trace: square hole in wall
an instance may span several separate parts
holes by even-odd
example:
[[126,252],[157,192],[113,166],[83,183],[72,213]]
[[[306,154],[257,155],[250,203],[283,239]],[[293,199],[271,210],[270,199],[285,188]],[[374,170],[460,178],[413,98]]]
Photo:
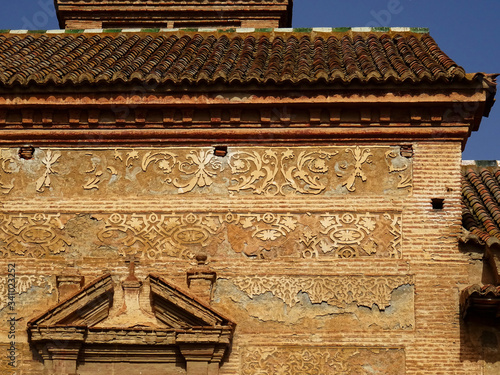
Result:
[[442,198],[432,198],[431,201],[432,206],[433,210],[443,210],[444,208],[444,199]]

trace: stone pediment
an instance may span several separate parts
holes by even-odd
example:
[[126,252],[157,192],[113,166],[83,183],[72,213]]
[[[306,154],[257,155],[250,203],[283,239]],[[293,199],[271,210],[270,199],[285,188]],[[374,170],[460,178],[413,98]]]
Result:
[[143,363],[169,364],[184,365],[188,374],[194,370],[190,363],[197,362],[194,368],[199,369],[200,363],[212,368],[213,373],[217,373],[221,361],[230,346],[235,325],[189,292],[183,291],[158,275],[150,275],[141,283],[132,272],[125,280],[116,284],[109,273],[101,276],[27,324],[30,342],[40,354],[50,374],[89,373],[96,371],[96,367],[88,367],[93,363],[116,363],[125,359],[131,366]]
[[82,326],[93,326],[108,316],[109,310],[113,303],[114,289],[113,281],[110,274],[106,274],[94,280],[76,293],[58,304],[39,316],[33,319],[28,323],[28,327],[37,327],[42,326],[46,327],[63,325]]
[[[122,324],[116,325],[118,313],[113,316],[113,311],[123,311],[123,306],[115,306],[121,303],[126,303],[127,286],[123,292],[114,284],[110,274],[106,274],[93,281],[76,293],[41,315],[31,320],[28,324],[29,328],[57,326],[80,326],[106,328],[135,328],[139,326],[149,326],[140,322],[132,322],[126,327]],[[157,320],[156,328],[167,328],[186,329],[194,327],[233,325],[229,320],[213,310],[206,304],[193,295],[174,286],[160,276],[151,274],[146,280],[142,293],[150,295],[151,305],[148,310],[145,305],[135,306],[138,310],[130,311],[131,317],[143,318],[155,316]],[[151,290],[145,290],[149,285]]]
[[164,279],[157,275],[150,274],[148,278],[151,286],[152,302],[154,312],[157,318],[165,324],[174,328],[188,328],[204,326],[221,326],[233,324],[229,320],[213,310],[207,305],[195,297],[181,290],[170,284]]

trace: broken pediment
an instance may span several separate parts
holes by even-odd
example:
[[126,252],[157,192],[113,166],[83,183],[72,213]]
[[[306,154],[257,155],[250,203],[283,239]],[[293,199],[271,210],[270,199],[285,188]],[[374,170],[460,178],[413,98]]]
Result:
[[85,374],[103,370],[120,369],[132,374],[162,366],[173,366],[177,372],[170,371],[158,373],[217,374],[219,366],[231,343],[235,325],[196,297],[176,287],[158,275],[149,275],[143,282],[137,279],[132,271],[125,280],[116,283],[110,274],[101,276],[41,315],[27,323],[30,342],[38,351],[49,374]]

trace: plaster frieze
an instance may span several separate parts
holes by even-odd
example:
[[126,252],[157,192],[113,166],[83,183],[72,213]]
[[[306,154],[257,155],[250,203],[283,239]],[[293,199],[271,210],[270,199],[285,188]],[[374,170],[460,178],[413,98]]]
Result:
[[111,213],[95,214],[91,217],[74,214],[55,214],[5,213],[0,216],[0,239],[5,242],[1,256],[10,259],[26,257],[43,258],[81,258],[89,255],[102,256],[110,252],[115,255],[136,256],[148,259],[193,259],[201,247],[210,256],[238,258],[243,255],[256,259],[299,259],[310,261],[322,259],[376,258],[403,259],[402,213],[397,211],[327,212],[320,213],[257,211],[249,211],[217,213],[202,212]]
[[302,374],[337,374],[354,375],[366,373],[366,368],[370,368],[373,373],[383,373],[389,375],[401,375],[406,373],[405,362],[405,351],[401,348],[388,348],[345,346],[284,346],[275,345],[271,346],[247,346],[241,353],[241,375],[248,375],[260,374],[264,375],[279,374],[287,375]]
[[217,147],[114,148],[34,148],[32,159],[24,159],[15,148],[0,148],[0,193],[13,199],[30,191],[36,198],[63,197],[67,198],[106,197],[147,196],[151,194],[204,196],[208,193],[214,196],[247,196],[276,197],[356,195],[386,195],[403,197],[411,195],[413,183],[413,161],[410,146],[353,145],[349,146],[299,147],[234,147],[224,148],[219,156]]

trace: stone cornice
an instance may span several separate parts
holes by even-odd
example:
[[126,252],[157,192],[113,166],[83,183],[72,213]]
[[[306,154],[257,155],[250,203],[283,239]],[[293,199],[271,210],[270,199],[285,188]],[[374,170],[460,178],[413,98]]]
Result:
[[306,93],[295,91],[286,95],[276,92],[255,94],[243,93],[208,93],[172,94],[162,93],[82,94],[78,95],[46,94],[8,94],[0,97],[0,145],[88,144],[180,144],[247,143],[270,144],[308,142],[318,144],[336,141],[388,141],[398,139],[438,139],[464,142],[472,130],[476,130],[482,117],[488,110],[489,90],[479,85],[473,89],[458,86],[448,90],[434,90],[410,89],[383,93],[367,90],[318,91]]

